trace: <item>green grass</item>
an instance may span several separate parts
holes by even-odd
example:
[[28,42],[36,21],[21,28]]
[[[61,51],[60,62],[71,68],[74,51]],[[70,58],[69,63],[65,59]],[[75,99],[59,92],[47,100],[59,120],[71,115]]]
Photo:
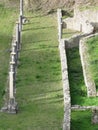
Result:
[[92,112],[90,111],[72,111],[72,113],[71,118],[72,116],[71,121],[71,130],[98,130],[98,123],[97,125],[93,124],[92,124],[91,120],[92,116]]
[[[56,37],[57,32],[56,21],[50,16],[38,16],[34,15],[29,18],[30,22],[26,25],[24,25],[23,31],[23,35],[22,40],[23,38],[22,46],[22,50],[20,58],[20,64],[18,72],[17,85],[17,98],[20,108],[21,111],[20,116],[23,112],[29,119],[28,122],[28,126],[36,130],[41,130],[45,129],[49,130],[53,129],[54,130],[60,130],[62,126],[63,114],[63,99],[62,90],[61,77],[60,60],[58,48],[57,35]],[[21,125],[21,129],[24,129],[22,128],[22,123]]]
[[[17,88],[16,98],[19,106],[19,113],[16,115],[12,115],[4,113],[0,113],[0,130],[62,130],[63,116],[63,98],[61,76],[61,70],[59,52],[58,48],[57,33],[57,27],[56,18],[51,16],[43,16],[39,14],[26,13],[26,16],[28,16],[29,22],[23,26],[22,39],[22,49],[20,54],[18,71],[17,76],[16,84]],[[0,52],[1,53],[0,58],[0,82],[1,80],[0,87],[0,106],[2,106],[3,96],[4,90],[6,86],[6,80],[8,73],[9,53],[12,36],[13,29],[16,18],[17,18],[16,11],[11,9],[6,9],[0,5]],[[86,92],[86,88],[84,82],[81,64],[79,54],[78,48],[67,49],[68,66],[71,95],[72,105],[86,105],[84,106],[91,105],[98,105],[98,98],[87,98]],[[98,125],[91,125],[91,111],[72,111],[71,124],[71,130],[98,130]],[[96,81],[96,85],[98,85],[97,72],[97,67],[96,69],[97,61],[97,57],[98,49],[97,42],[98,37],[95,38],[88,41],[89,48],[88,52],[90,52],[90,56],[92,60],[90,61],[94,79]],[[74,34],[78,33],[73,31],[67,30],[63,30],[63,37],[69,38]]]
[[90,69],[92,74],[92,76],[95,82],[97,89],[98,91],[98,36],[91,38],[87,41],[88,53],[90,57],[89,58]]
[[[57,33],[57,27],[56,18],[51,16],[43,16],[38,14],[38,15],[30,13],[27,13],[28,19],[30,20],[29,23],[28,23],[23,26],[22,41],[22,49],[20,54],[18,71],[17,76],[16,84],[17,90],[16,97],[19,107],[19,113],[16,115],[11,115],[4,113],[0,113],[0,130],[61,130],[62,128],[63,116],[63,95],[61,77],[61,70],[59,52],[58,48]],[[8,13],[6,9],[2,9],[2,21],[0,28],[0,30],[5,31],[4,35],[1,33],[0,35],[3,35],[0,39],[0,46],[2,46],[2,50],[8,48],[6,49],[10,49],[10,46],[14,24],[15,21],[11,21],[15,19],[16,14],[12,11]],[[9,57],[9,52],[7,52],[4,58],[1,56],[2,60],[4,60],[4,64],[2,66],[2,70],[0,80],[3,84],[0,84],[0,90],[1,90],[0,94],[2,95],[2,91],[4,90],[7,76],[8,62],[9,60],[6,61],[7,57]],[[5,21],[8,16],[9,20],[9,21]],[[5,11],[9,14],[3,13],[3,11]],[[11,26],[5,24],[8,22]],[[8,40],[4,37],[7,36]],[[1,102],[3,98],[0,98]],[[4,79],[3,76],[3,72],[4,74]],[[7,26],[7,28],[4,27]],[[6,69],[4,67],[5,65]],[[4,80],[4,82],[1,81]],[[6,39],[6,44],[5,42]]]
[[[92,106],[94,105],[98,106],[98,97],[92,98],[88,98],[87,96],[86,87],[84,83],[83,73],[80,58],[79,53],[79,49],[80,48],[77,47],[73,48],[67,49],[67,53],[68,67],[69,81],[70,85],[71,99],[71,104],[74,105],[88,106]],[[92,112],[90,111],[72,111],[71,120],[71,130],[98,130],[98,125],[93,125],[91,124],[91,120]],[[88,52],[90,56],[89,63],[90,63],[90,67],[93,78],[95,81],[97,89],[98,89],[98,68],[97,70],[98,62],[98,36],[93,38],[92,38],[87,42],[88,48]],[[75,34],[80,33],[73,31],[64,29],[63,32],[63,38],[68,38],[74,35]]]
[[72,105],[77,105],[75,104],[85,106],[90,105],[90,106],[94,105],[98,105],[98,97],[92,98],[88,98],[87,96],[86,87],[84,83],[84,81],[82,69],[80,58],[79,53],[79,49],[78,47],[76,48],[72,48],[67,50],[68,67],[69,77],[70,87],[71,95]]
[[[88,106],[88,105],[91,106],[95,105],[98,106],[98,97],[92,98],[88,98],[86,92],[86,86],[84,85],[84,81],[83,76],[81,64],[79,53],[79,49],[77,46],[76,48],[72,48],[67,50],[68,67],[69,77],[70,86],[71,96],[71,101],[72,105],[75,105]],[[91,115],[92,115],[91,111],[72,111],[71,120],[71,130],[98,130],[98,125],[92,125],[91,122]],[[93,52],[91,48],[90,54],[93,53],[94,54],[94,50]],[[97,48],[93,46],[95,45],[91,44],[94,48],[96,48],[97,51],[98,49],[98,48]],[[93,58],[95,56],[93,55],[92,55],[92,59],[94,59],[96,58]],[[92,42],[95,43],[93,38]],[[96,69],[96,74],[97,72],[97,67]],[[97,55],[96,53],[96,57],[97,59]]]

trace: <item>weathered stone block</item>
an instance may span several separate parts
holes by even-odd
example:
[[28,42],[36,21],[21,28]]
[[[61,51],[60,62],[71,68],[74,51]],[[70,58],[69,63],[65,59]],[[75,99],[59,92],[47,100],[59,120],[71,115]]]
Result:
[[92,124],[98,124],[98,109],[92,109]]

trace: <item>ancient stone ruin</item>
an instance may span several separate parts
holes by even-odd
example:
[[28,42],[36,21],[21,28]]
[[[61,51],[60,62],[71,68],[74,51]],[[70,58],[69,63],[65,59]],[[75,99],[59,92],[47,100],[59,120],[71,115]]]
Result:
[[[81,64],[82,64],[83,73],[86,89],[87,87],[87,96],[90,97],[97,97],[96,86],[93,79],[92,78],[90,71],[89,69],[88,71],[88,65],[86,47],[85,43],[88,39],[97,35],[98,35],[98,33],[96,33],[98,29],[98,17],[95,17],[98,15],[98,11],[94,10],[94,11],[87,10],[83,11],[82,12],[77,9],[74,10],[74,16],[73,18],[69,18],[62,20],[62,10],[60,9],[57,10],[58,22],[58,37],[60,53],[62,70],[63,89],[64,95],[64,117],[63,130],[70,130],[71,121],[70,123],[71,115],[71,110],[82,110],[93,109],[92,123],[94,124],[98,123],[98,110],[96,110],[97,106],[78,106],[80,105],[71,106],[70,91],[70,85],[68,76],[68,72],[67,59],[66,52],[67,48],[72,48],[77,47],[79,48]],[[69,38],[62,38],[62,33],[63,27],[65,27],[68,29],[80,31],[83,33],[79,34],[78,34]],[[65,25],[67,26],[64,26]]]
[[87,33],[95,33],[98,29],[98,17],[95,16],[98,16],[98,11],[96,10],[90,10],[90,9],[82,11],[77,8],[75,8],[74,11],[74,17],[65,19],[64,22],[65,22],[68,29],[72,29],[75,30],[80,31],[86,34]]
[[[71,111],[72,109],[77,110],[82,110],[93,109],[92,114],[93,112],[92,119],[92,123],[94,124],[98,123],[98,111],[95,107],[97,106],[91,107],[93,106],[82,106],[82,107],[77,105],[75,106],[71,106],[70,86],[68,74],[68,70],[67,59],[66,50],[69,48],[79,47],[80,56],[83,72],[84,79],[87,90],[87,96],[90,97],[95,97],[97,96],[96,87],[94,82],[91,76],[87,66],[88,65],[86,52],[86,48],[85,44],[86,40],[93,36],[98,35],[97,33],[95,34],[93,33],[97,32],[98,28],[98,17],[95,17],[98,15],[98,11],[89,11],[91,10],[84,11],[82,12],[77,9],[75,9],[73,18],[69,18],[62,20],[62,10],[60,9],[59,8],[57,12],[58,20],[58,36],[60,55],[61,62],[62,78],[63,89],[64,99],[64,115],[63,126],[63,130],[70,130],[71,122]],[[8,78],[7,95],[5,100],[5,104],[1,111],[11,113],[17,113],[18,107],[17,108],[17,103],[15,98],[16,88],[15,79],[16,81],[16,75],[18,64],[19,53],[21,49],[21,39],[22,23],[23,17],[24,19],[23,12],[23,0],[20,0],[20,12],[19,19],[18,23],[16,23],[15,31],[14,32],[14,36],[12,42],[10,57],[9,70],[8,74]],[[81,33],[83,34],[78,34],[67,39],[66,38],[62,38],[63,23],[67,24],[66,25],[66,28],[75,30],[83,32]]]

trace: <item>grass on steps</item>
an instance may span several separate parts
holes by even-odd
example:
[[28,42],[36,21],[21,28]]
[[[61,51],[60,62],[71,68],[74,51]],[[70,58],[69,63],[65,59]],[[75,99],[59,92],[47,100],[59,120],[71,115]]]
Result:
[[26,25],[24,25],[23,31],[23,35],[22,40],[23,38],[22,46],[22,50],[20,58],[20,64],[18,72],[17,87],[18,85],[17,92],[17,97],[22,97],[18,99],[20,103],[21,111],[26,112],[27,112],[29,116],[30,113],[30,117],[28,116],[32,122],[28,122],[29,125],[33,127],[33,129],[40,130],[46,129],[49,130],[53,129],[56,130],[60,130],[62,125],[63,115],[63,101],[62,88],[61,79],[60,60],[58,48],[57,35],[56,37],[57,31],[56,22],[55,18],[54,18],[50,16],[36,16],[36,15],[31,18],[29,18],[30,22]]

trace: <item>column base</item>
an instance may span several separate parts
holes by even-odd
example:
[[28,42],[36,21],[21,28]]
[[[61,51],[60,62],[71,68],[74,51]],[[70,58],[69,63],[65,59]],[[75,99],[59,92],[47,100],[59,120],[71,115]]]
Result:
[[14,97],[13,99],[10,99],[8,103],[9,104],[6,104],[3,108],[2,106],[1,112],[5,112],[13,114],[17,114],[18,110],[18,106],[16,102],[15,101]]

